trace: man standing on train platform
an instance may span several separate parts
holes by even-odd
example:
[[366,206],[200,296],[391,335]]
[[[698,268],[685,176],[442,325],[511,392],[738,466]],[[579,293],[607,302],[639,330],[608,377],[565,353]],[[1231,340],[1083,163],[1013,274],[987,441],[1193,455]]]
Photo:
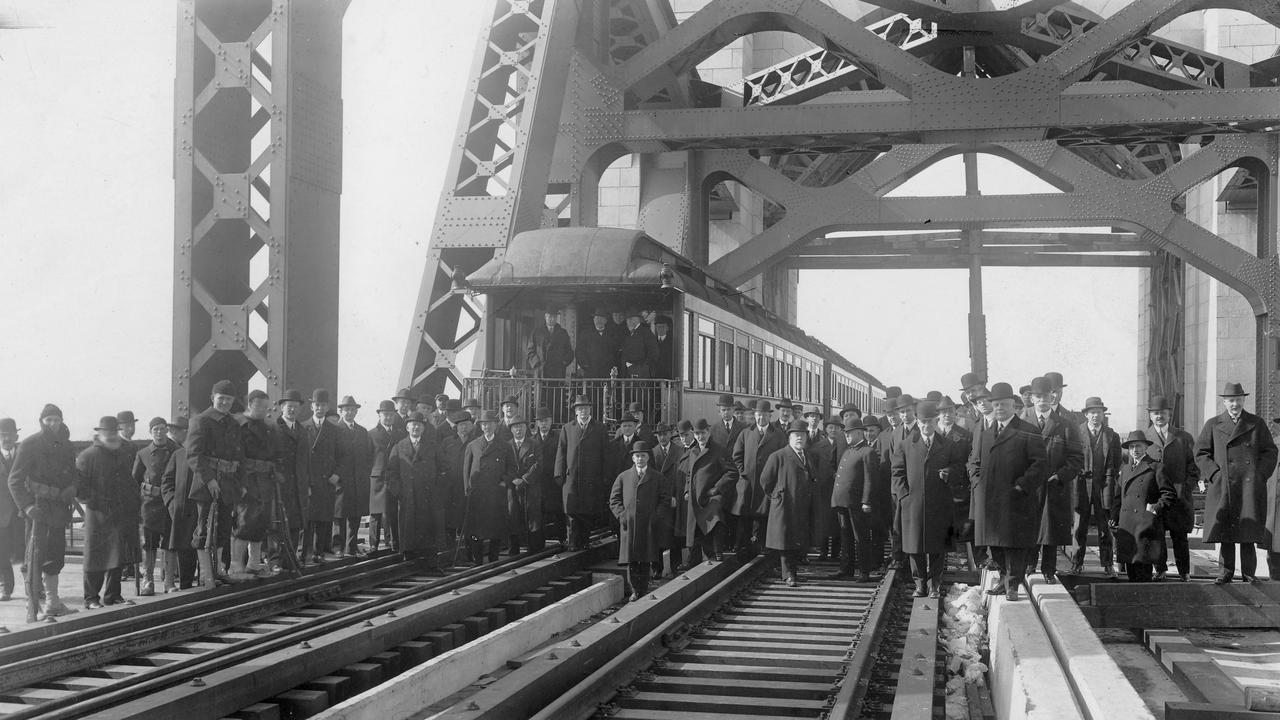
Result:
[[793,420],[787,429],[785,446],[774,451],[769,455],[760,472],[760,485],[767,502],[768,517],[765,544],[766,549],[776,551],[779,557],[780,571],[785,585],[792,588],[798,584],[797,570],[809,545],[810,533],[808,518],[815,478],[814,473],[816,461],[806,449],[808,426],[803,420]]
[[761,473],[766,462],[774,452],[786,446],[788,436],[771,421],[773,408],[768,400],[759,400],[754,411],[755,424],[740,433],[732,452],[732,460],[736,470],[737,482],[730,514],[736,517],[736,535],[733,539],[733,551],[744,557],[753,556],[759,552],[760,544],[765,540],[766,526],[769,510],[769,499],[761,484]]
[[703,418],[692,423],[684,419],[680,426],[691,440],[682,456],[679,471],[686,480],[683,496],[687,504],[685,512],[686,524],[684,530],[689,557],[678,569],[687,570],[705,559],[719,561],[732,541],[726,535],[727,510],[731,500],[736,473],[727,452],[711,438],[711,425]]
[[161,477],[161,491],[170,520],[169,531],[165,539],[166,593],[189,589],[194,585],[198,568],[197,554],[192,541],[197,529],[199,520],[195,502],[188,499],[191,486],[192,471],[187,462],[187,452],[184,446],[189,425],[187,418],[179,416],[168,421],[169,440],[176,446],[167,463]]
[[340,432],[331,411],[331,395],[327,389],[317,388],[312,392],[312,417],[302,423],[306,431],[311,450],[309,483],[310,499],[306,520],[307,531],[303,537],[302,555],[315,564],[324,563],[326,554],[332,553],[331,542],[335,497],[341,481],[339,470],[343,463],[338,440]]
[[[970,556],[975,564],[979,561],[979,554],[972,546],[972,526],[969,520],[970,493],[966,476],[964,481],[953,481],[949,483],[953,501],[953,530],[955,542],[959,545],[967,543],[971,551]],[[972,448],[974,434],[956,423],[956,413],[958,409],[954,401],[947,394],[937,406],[938,415],[937,428],[938,434],[961,449],[960,454],[963,459],[962,464],[967,461]]]
[[890,417],[895,414],[895,409],[902,394],[902,389],[898,386],[890,386],[885,390],[884,409],[884,415],[880,417],[881,422],[882,432],[890,429]]
[[136,564],[139,559],[139,519],[140,503],[137,485],[132,481],[131,472],[134,454],[123,449],[126,442],[119,434],[117,416],[103,416],[95,429],[94,443],[77,456],[76,463],[79,479],[76,495],[85,507],[83,568],[85,608],[90,610],[116,604],[134,604],[123,598],[121,591],[121,573],[124,566]]
[[505,396],[499,405],[500,420],[496,430],[496,434],[499,439],[505,442],[510,442],[512,439],[511,424],[520,420],[519,415],[520,405],[519,398],[514,394]]
[[1041,516],[1040,492],[1046,473],[1045,443],[1035,426],[1017,417],[1014,412],[1015,395],[1009,383],[996,383],[991,389],[989,400],[993,407],[993,422],[975,437],[967,467],[972,495],[970,512],[974,525],[974,545],[988,547],[999,574],[998,582],[986,592],[992,595],[1006,595],[1009,601],[1017,601],[1019,586],[1025,582],[1025,570],[1031,550],[1037,546]]
[[834,482],[835,460],[832,436],[839,435],[843,443],[843,425],[835,418],[835,425],[824,424],[831,429],[830,435],[825,431],[821,408],[816,406],[809,407],[797,406],[809,428],[809,432],[806,438],[806,448],[814,462],[813,470],[814,484],[810,497],[811,503],[808,520],[811,535],[810,546],[818,548],[820,561],[838,560],[839,546],[837,525],[830,503]]
[[[171,520],[163,497],[162,484],[163,475],[170,458],[178,447],[168,436],[168,424],[164,418],[155,417],[147,424],[153,441],[135,453],[131,473],[140,493],[143,563],[141,583],[139,590],[139,596],[151,596],[155,594],[154,574],[158,553],[169,533]],[[176,584],[177,570],[176,564],[169,564],[167,552],[162,574],[164,588]]]
[[[444,462],[435,435],[426,432],[427,419],[419,413],[413,413],[406,422],[407,436],[398,441],[390,452],[384,474],[388,490],[397,500],[397,550],[422,559],[431,574],[438,573],[438,553],[446,504],[440,496],[440,489],[443,485]],[[465,528],[470,518],[464,517],[461,523]]]
[[614,477],[631,466],[630,455],[630,450],[636,441],[640,439],[637,432],[638,422],[636,418],[629,413],[623,415],[619,420],[619,426],[614,436],[610,441],[612,460],[608,475]]
[[231,578],[246,579],[264,572],[262,546],[268,539],[277,480],[277,462],[280,452],[276,429],[265,420],[270,406],[270,398],[263,390],[254,389],[246,397],[244,413],[237,419],[244,456],[242,463],[242,484],[244,492],[234,505],[233,527],[231,545]]
[[198,529],[194,539],[198,553],[201,581],[207,589],[230,582],[221,565],[221,549],[230,545],[232,506],[244,492],[241,480],[243,453],[238,424],[231,414],[236,395],[235,386],[228,380],[221,380],[214,385],[211,394],[212,405],[193,419],[186,442],[187,460],[192,472],[189,500],[195,500],[198,508]]
[[655,561],[661,564],[661,552],[655,536],[658,515],[670,502],[662,477],[652,463],[652,450],[648,442],[637,440],[630,449],[631,466],[617,475],[612,484],[608,505],[620,528],[618,565],[625,567],[630,602],[635,602],[648,591],[651,568]]
[[961,402],[956,414],[956,423],[973,434],[980,433],[983,416],[974,403],[974,397],[980,391],[985,393],[987,380],[984,375],[974,372],[969,372],[962,375],[961,380]]
[[[751,425],[751,415],[752,411],[742,401],[735,401],[733,411],[734,417],[743,429]],[[733,446],[729,445],[725,447],[731,451]]]
[[435,405],[430,417],[430,427],[426,428],[429,432],[433,427],[437,429],[446,424],[447,419],[449,396],[442,393],[435,396]]
[[470,418],[472,422],[470,431],[466,438],[468,442],[481,436],[482,432],[477,422],[482,414],[482,406],[478,400],[473,397],[462,400],[462,409]]
[[471,544],[471,557],[478,563],[484,554],[484,545],[488,544],[487,558],[490,563],[498,560],[503,539],[509,535],[508,504],[508,491],[517,475],[517,461],[510,442],[499,439],[495,433],[500,421],[497,413],[489,409],[480,417],[481,437],[469,443],[464,454],[463,475],[467,497],[467,535]]
[[608,378],[617,365],[617,339],[609,325],[608,313],[603,309],[596,309],[592,317],[593,327],[589,330],[585,330],[579,333],[575,358],[579,375],[585,378]]
[[1114,540],[1109,522],[1112,506],[1118,491],[1117,479],[1122,458],[1119,435],[1104,425],[1103,418],[1108,409],[1099,397],[1089,397],[1082,411],[1087,420],[1078,427],[1078,435],[1083,443],[1082,467],[1073,484],[1071,494],[1073,513],[1071,561],[1070,575],[1082,574],[1090,526],[1096,527],[1100,563],[1107,578],[1114,578],[1113,556]]
[[350,395],[346,395],[338,406],[340,418],[339,427],[340,486],[335,498],[334,516],[334,534],[340,537],[337,552],[340,556],[359,556],[358,535],[362,518],[369,513],[370,487],[374,448],[368,430],[355,420],[361,405]]
[[[267,550],[268,560],[274,570],[285,567],[282,556],[291,547],[299,554],[307,531],[305,519],[308,515],[311,445],[307,432],[302,423],[302,407],[305,401],[300,391],[288,388],[276,402],[278,416],[275,422],[278,455],[276,462],[278,471],[283,479],[279,487],[279,503],[275,503]],[[390,412],[385,421],[394,426],[396,415],[392,402],[387,401]],[[297,553],[294,558],[301,563],[306,558]],[[284,542],[287,527],[288,543]]]
[[658,379],[674,379],[674,374],[676,346],[671,332],[672,324],[670,317],[663,315],[657,315],[654,321],[655,342],[657,349],[657,359],[653,376]]
[[891,473],[893,459],[899,446],[918,433],[918,423],[915,414],[916,401],[913,396],[903,393],[897,399],[889,416],[891,425],[896,416],[898,423],[886,436],[881,438],[881,471],[889,488],[893,502],[888,519],[891,563],[890,569],[903,569],[907,568],[905,555],[901,549],[901,529],[900,520],[897,510],[898,497],[897,493],[899,488],[892,482]]
[[[1042,518],[1038,541],[1039,569],[1047,584],[1056,584],[1057,557],[1059,547],[1073,544],[1072,534],[1074,501],[1072,493],[1076,478],[1083,466],[1083,445],[1078,435],[1078,427],[1071,425],[1070,416],[1054,413],[1052,403],[1055,395],[1050,381],[1044,377],[1036,377],[1031,384],[1031,398],[1033,405],[1024,412],[1024,419],[1038,429],[1044,444],[1046,457],[1045,478],[1040,497]],[[1037,558],[1035,551],[1028,560],[1028,573]]]
[[20,514],[20,509],[8,489],[7,481],[16,455],[18,439],[18,429],[13,418],[0,418],[0,476],[6,483],[0,487],[0,601],[9,600],[15,589],[14,564],[21,564],[25,544],[23,519]]
[[711,438],[722,448],[732,448],[736,442],[738,436],[748,425],[737,420],[734,414],[735,399],[733,395],[723,394],[718,397],[716,408],[720,417],[711,430]]
[[1218,542],[1221,572],[1214,582],[1222,585],[1232,581],[1236,566],[1236,545],[1240,547],[1240,564],[1242,580],[1256,584],[1256,543],[1267,543],[1267,482],[1277,464],[1277,447],[1262,419],[1244,409],[1244,399],[1248,395],[1239,383],[1226,382],[1221,395],[1224,412],[1207,420],[1196,442],[1195,454],[1201,482],[1206,487],[1203,536],[1204,542]]
[[550,407],[540,406],[534,416],[534,423],[531,427],[531,433],[539,447],[538,476],[541,487],[543,537],[556,539],[566,543],[565,534],[563,500],[558,488],[552,485],[552,477],[555,465],[558,445],[558,431],[552,428],[553,417]]
[[[872,517],[871,529],[872,539],[870,555],[874,558],[873,571],[882,573],[888,569],[889,563],[885,555],[884,548],[890,541],[892,517],[895,511],[892,495],[891,464],[892,455],[886,451],[889,441],[889,434],[882,431],[882,422],[875,414],[868,414],[863,417],[864,430],[870,451],[876,456],[878,474],[872,477],[871,503],[875,511]],[[889,410],[890,416],[897,417],[896,412]]]
[[778,412],[779,418],[772,423],[776,428],[785,435],[787,429],[795,418],[794,408],[794,404],[789,398],[782,398],[776,403],[775,408]]
[[1062,399],[1066,385],[1062,373],[1051,371],[1043,375],[1049,382],[1053,390],[1052,410],[1057,415],[1066,419],[1071,425],[1076,426],[1084,422],[1083,412],[1078,413],[1062,406]]
[[526,346],[526,360],[528,369],[538,378],[563,380],[566,376],[569,367],[574,361],[575,355],[568,332],[559,324],[559,310],[548,308],[543,313],[544,324],[533,329]]
[[657,363],[657,347],[655,338],[648,328],[642,325],[642,313],[638,310],[631,310],[626,317],[626,331],[621,339],[619,353],[619,368],[627,378],[640,379],[650,378]]
[[[1176,498],[1163,514],[1163,524],[1170,537],[1177,571],[1181,581],[1188,582],[1191,566],[1188,536],[1194,529],[1194,506],[1193,493],[1198,486],[1199,472],[1195,462],[1195,439],[1188,432],[1171,424],[1173,409],[1164,396],[1153,396],[1148,404],[1148,414],[1150,425],[1146,434],[1151,442],[1146,455],[1162,465],[1175,489]],[[1155,581],[1163,581],[1166,577],[1168,566],[1166,561],[1155,566]],[[1273,572],[1272,579],[1278,578]]]
[[467,512],[465,482],[463,476],[463,464],[467,447],[472,440],[471,432],[475,424],[470,414],[459,409],[453,412],[451,419],[453,425],[452,434],[438,436],[438,442],[443,463],[444,489],[434,500],[447,508],[444,519],[444,530],[446,542],[451,539],[455,541],[454,549],[465,554],[471,551],[461,534],[463,516]]
[[[372,448],[369,505],[370,520],[369,529],[369,544],[371,553],[379,550],[384,539],[388,548],[396,548],[395,536],[397,516],[396,499],[389,491],[384,477],[391,449],[406,435],[396,425],[395,420],[398,416],[393,402],[384,400],[378,405],[378,423],[369,433]],[[450,419],[443,427],[452,432],[454,420]],[[443,437],[445,430],[441,430],[436,437]],[[460,404],[456,413],[461,413]]]
[[585,395],[578,395],[570,406],[575,418],[560,429],[553,477],[561,492],[566,521],[566,531],[569,549],[573,551],[585,549],[593,519],[597,517],[602,507],[607,507],[605,483],[612,461],[607,433],[603,425],[592,417],[592,404]]
[[515,476],[508,488],[507,514],[509,521],[509,553],[515,555],[522,545],[533,553],[545,548],[542,521],[542,501],[543,491],[540,442],[529,433],[529,420],[517,417],[509,426],[511,444],[516,461]]
[[843,426],[848,448],[841,454],[836,470],[830,504],[835,512],[840,535],[840,569],[834,578],[865,582],[870,580],[869,572],[877,565],[880,554],[872,545],[873,513],[877,510],[873,505],[873,489],[880,472],[878,454],[866,440],[866,428],[861,419],[852,418]]
[[948,440],[937,432],[937,408],[932,402],[924,401],[918,405],[919,431],[903,441],[895,450],[891,470],[898,502],[903,552],[908,556],[915,585],[914,597],[940,597],[941,578],[945,569],[944,556],[953,539],[954,517],[954,501],[950,482],[963,483],[965,461],[963,447]]
[[124,442],[122,444],[124,450],[130,457],[131,463],[139,448],[135,443],[133,439],[136,433],[137,423],[137,419],[134,413],[130,410],[124,410],[116,414],[117,422],[120,430],[119,435]]
[[672,439],[675,434],[675,428],[667,423],[659,423],[655,429],[656,444],[652,447],[653,466],[662,477],[666,495],[670,498],[670,502],[660,510],[655,526],[655,545],[659,556],[652,568],[654,577],[661,577],[664,569],[661,557],[662,551],[670,550],[670,566],[673,572],[681,565],[687,508],[683,498],[685,483],[679,471],[680,463],[684,450],[680,443],[673,443]]
[[40,430],[23,439],[17,448],[8,477],[8,489],[26,520],[26,554],[22,570],[27,579],[28,602],[35,608],[42,594],[44,599],[36,614],[39,620],[77,612],[65,605],[59,595],[59,578],[65,562],[66,527],[70,524],[78,479],[75,454],[63,423],[63,413],[55,404],[45,404],[40,414]]

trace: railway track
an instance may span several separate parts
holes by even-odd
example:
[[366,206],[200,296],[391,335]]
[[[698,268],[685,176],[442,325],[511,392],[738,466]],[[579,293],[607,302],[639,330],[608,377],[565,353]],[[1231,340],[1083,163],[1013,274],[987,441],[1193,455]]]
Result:
[[604,551],[605,541],[598,536],[587,551],[559,554],[557,548],[470,568],[443,578],[427,576],[411,563],[395,558],[379,558],[281,583],[264,584],[245,592],[221,595],[97,626],[88,625],[0,649],[0,718],[151,717],[218,718],[280,694],[290,717],[304,717],[319,706],[317,692],[332,702],[338,691],[361,691],[434,654],[466,642],[485,630],[495,606],[513,614],[532,603],[552,601],[584,586],[590,577],[580,572]]

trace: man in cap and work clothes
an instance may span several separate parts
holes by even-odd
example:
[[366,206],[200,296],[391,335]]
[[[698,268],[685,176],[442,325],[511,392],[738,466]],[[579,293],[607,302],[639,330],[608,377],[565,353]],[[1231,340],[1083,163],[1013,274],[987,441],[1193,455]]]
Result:
[[[393,402],[384,400],[378,406],[378,423],[369,433],[372,449],[370,476],[369,510],[370,514],[369,541],[371,551],[378,551],[385,536],[387,547],[394,549],[397,517],[396,500],[387,487],[385,473],[391,450],[406,434],[396,425],[397,413]],[[453,425],[445,424],[446,428],[452,432]]]
[[1206,486],[1203,538],[1205,542],[1218,542],[1221,571],[1214,583],[1224,584],[1232,581],[1236,566],[1235,549],[1239,544],[1242,580],[1256,584],[1256,543],[1268,543],[1267,530],[1267,481],[1277,464],[1277,447],[1262,419],[1244,409],[1244,398],[1248,395],[1239,383],[1226,382],[1221,395],[1225,412],[1206,421],[1197,439],[1195,454],[1201,482]]
[[720,419],[711,428],[711,438],[722,448],[733,448],[739,435],[749,424],[740,422],[735,418],[734,411],[735,399],[733,395],[727,394],[721,394],[717,401],[717,411]]
[[498,561],[502,541],[508,534],[508,491],[517,475],[517,461],[510,443],[499,439],[495,434],[500,421],[497,413],[490,410],[483,413],[480,419],[481,437],[469,443],[464,454],[463,475],[467,497],[467,515],[466,532],[471,543],[473,557],[478,563],[483,554],[483,546],[488,542],[488,561]]
[[1045,443],[1034,426],[1014,414],[1015,395],[1009,383],[996,383],[991,389],[990,398],[993,408],[993,422],[975,437],[967,467],[972,491],[970,514],[973,521],[975,545],[988,547],[1000,576],[995,586],[987,590],[988,595],[1006,594],[1010,601],[1018,600],[1018,586],[1024,582],[1027,559],[1039,536],[1041,509],[1039,495],[1046,471]]
[[196,502],[199,516],[197,534],[193,539],[198,551],[201,582],[207,589],[230,581],[221,568],[221,549],[230,545],[232,506],[244,492],[241,481],[241,463],[244,457],[238,422],[231,414],[236,394],[234,385],[226,379],[214,384],[211,394],[212,405],[193,419],[186,442],[188,464],[192,471],[191,484],[188,499]]
[[648,589],[651,565],[655,562],[661,562],[661,551],[654,536],[658,529],[658,513],[670,503],[666,485],[659,471],[652,466],[652,452],[648,442],[636,441],[631,449],[632,466],[618,474],[612,485],[609,501],[609,507],[620,526],[618,565],[627,567],[627,583],[630,589],[629,602],[637,601]]
[[[769,400],[759,400],[754,410],[755,424],[740,433],[732,452],[732,458],[736,471],[737,482],[730,512],[736,519],[736,534],[733,539],[734,551],[747,557],[759,553],[759,543],[765,539],[767,518],[769,513],[768,498],[761,485],[761,473],[769,457],[787,444],[786,434],[778,429],[770,420],[773,408]],[[806,425],[805,441],[808,434]]]
[[266,569],[262,562],[262,545],[268,538],[271,527],[271,510],[275,497],[278,470],[279,444],[275,427],[266,420],[270,405],[269,395],[256,389],[247,394],[244,413],[236,419],[240,427],[240,439],[243,446],[242,477],[243,495],[235,502],[231,548],[231,577],[239,579],[262,572]]
[[1077,475],[1072,488],[1073,515],[1071,559],[1070,575],[1082,574],[1090,526],[1095,526],[1098,534],[1098,548],[1100,563],[1107,578],[1114,578],[1113,557],[1113,538],[1109,522],[1114,498],[1118,491],[1117,481],[1122,455],[1119,435],[1102,422],[1107,409],[1099,397],[1089,397],[1081,413],[1088,419],[1077,429],[1084,446],[1082,471]]
[[71,521],[78,480],[75,453],[68,439],[61,410],[54,404],[46,404],[39,415],[40,431],[23,439],[18,446],[8,477],[8,491],[26,519],[26,554],[22,571],[27,576],[29,605],[34,610],[42,593],[44,600],[37,612],[29,612],[29,620],[55,617],[77,612],[64,604],[58,593],[59,576],[64,566],[66,529]]
[[546,309],[543,314],[544,324],[533,329],[526,346],[526,359],[528,369],[532,371],[535,377],[549,379],[565,379],[570,364],[574,361],[575,355],[568,332],[558,323],[559,311],[552,309]]
[[515,475],[507,491],[507,513],[509,521],[509,552],[515,555],[523,543],[532,553],[544,549],[545,543],[542,528],[542,499],[543,491],[540,443],[529,434],[529,421],[519,416],[508,426],[511,437],[510,442],[516,462]]
[[[280,473],[278,502],[273,503],[272,527],[269,532],[268,559],[275,568],[281,567],[283,554],[291,545],[298,554],[308,529],[305,521],[310,500],[309,488],[311,448],[309,436],[302,423],[302,407],[305,401],[300,391],[288,388],[276,402],[278,416],[275,422],[277,450],[276,470]],[[299,554],[294,559],[300,562],[306,559]],[[287,531],[288,543],[284,542]]]
[[685,483],[679,472],[680,463],[684,450],[680,444],[671,442],[676,429],[667,423],[659,423],[655,429],[657,442],[652,448],[652,466],[662,477],[665,495],[669,498],[669,502],[659,509],[654,532],[654,547],[658,556],[652,565],[653,575],[661,577],[664,571],[661,555],[664,550],[670,550],[670,566],[673,571],[681,565],[681,549],[684,544],[684,518],[679,511],[682,506]]
[[[1164,511],[1163,524],[1170,537],[1177,570],[1181,581],[1188,582],[1191,566],[1188,536],[1194,528],[1194,506],[1193,493],[1198,486],[1199,470],[1195,461],[1195,439],[1187,431],[1172,426],[1173,409],[1164,396],[1153,396],[1148,404],[1149,425],[1146,435],[1151,444],[1146,451],[1147,456],[1160,463],[1173,485],[1176,495],[1174,502]],[[1167,562],[1156,563],[1155,581],[1164,581],[1167,571]]]
[[686,480],[684,494],[686,524],[684,529],[689,558],[679,569],[687,569],[705,559],[718,561],[731,541],[726,536],[726,511],[732,500],[736,472],[727,452],[711,438],[711,425],[704,419],[698,419],[689,427],[694,442],[687,446],[681,458],[679,472]]
[[307,530],[303,538],[302,554],[316,564],[324,563],[326,554],[332,553],[331,540],[335,500],[341,481],[339,471],[344,463],[339,442],[340,428],[331,413],[331,396],[328,390],[319,388],[312,391],[312,417],[302,423],[309,439],[311,453],[309,482],[310,498],[306,514]]
[[950,482],[964,483],[964,465],[963,448],[937,433],[937,408],[932,402],[925,401],[916,406],[920,430],[895,447],[891,470],[898,503],[898,511],[902,537],[902,550],[909,558],[915,585],[914,597],[940,597],[940,583],[945,567],[943,558],[952,541],[954,524],[954,503]]
[[107,605],[133,603],[124,599],[121,593],[120,580],[123,567],[139,561],[139,521],[140,503],[137,484],[131,478],[133,454],[123,449],[126,442],[119,434],[117,417],[103,416],[95,430],[96,436],[92,444],[76,458],[76,467],[80,477],[77,493],[85,508],[83,571],[84,575],[84,599],[86,609],[97,609]]
[[617,365],[617,342],[609,326],[608,312],[603,309],[596,309],[593,315],[593,328],[579,332],[578,343],[575,357],[579,375],[586,378],[608,378]]
[[[12,567],[16,563],[21,565],[25,542],[23,533],[24,529],[18,506],[9,490],[6,482],[0,489],[0,601],[10,599],[15,589],[15,578]],[[7,481],[16,455],[18,439],[18,429],[13,418],[0,418],[0,477]]]
[[346,395],[338,406],[340,418],[339,427],[339,456],[342,461],[339,468],[340,484],[335,500],[334,513],[335,532],[340,538],[338,549],[339,556],[355,556],[359,554],[358,535],[362,518],[369,513],[371,472],[374,449],[368,430],[355,420],[361,406],[352,396]]
[[767,509],[768,513],[765,547],[778,553],[783,581],[790,588],[797,584],[797,568],[809,545],[810,533],[808,518],[811,502],[810,498],[815,482],[814,469],[816,461],[806,449],[808,426],[803,420],[793,420],[787,429],[787,445],[770,454],[760,472],[760,485],[768,501]]
[[[1024,419],[1038,428],[1045,447],[1046,461],[1046,478],[1041,491],[1041,504],[1042,518],[1038,541],[1041,572],[1047,584],[1056,584],[1057,553],[1060,546],[1071,544],[1075,502],[1072,493],[1075,481],[1083,465],[1083,446],[1077,434],[1078,428],[1071,423],[1071,416],[1055,413],[1052,408],[1054,393],[1048,378],[1040,377],[1032,381],[1032,400],[1034,407],[1027,409]],[[1028,562],[1030,573],[1035,561],[1034,552]]]
[[[162,478],[170,457],[178,447],[168,436],[168,425],[164,418],[156,417],[150,420],[148,428],[153,441],[135,453],[130,475],[137,484],[140,495],[142,534],[143,566],[139,596],[151,596],[155,594],[154,575],[158,551],[162,548],[169,533],[171,519],[162,493]],[[177,566],[166,561],[163,571],[165,586],[176,585]]]
[[396,498],[398,550],[424,559],[428,570],[437,572],[439,544],[443,534],[444,513],[447,509],[447,497],[443,497],[445,484],[445,461],[434,433],[425,432],[429,421],[419,413],[412,413],[406,422],[407,436],[399,440],[390,451],[383,477],[390,494]]
[[1126,564],[1129,581],[1146,582],[1152,579],[1154,564],[1165,562],[1166,554],[1164,539],[1163,518],[1176,498],[1176,492],[1168,475],[1159,462],[1147,456],[1148,441],[1143,430],[1131,431],[1122,447],[1129,455],[1121,470],[1118,481],[1119,497],[1111,510],[1110,520],[1116,535],[1116,552],[1121,562]]
[[879,475],[879,455],[866,440],[865,427],[861,419],[851,417],[844,425],[847,448],[841,455],[836,470],[830,503],[835,512],[840,534],[840,569],[836,578],[865,582],[869,581],[869,573],[878,563],[879,553],[872,548],[873,508],[872,490]]
[[569,550],[581,550],[586,546],[591,518],[606,502],[604,485],[611,462],[607,432],[602,424],[592,417],[592,405],[585,395],[578,395],[570,407],[575,417],[560,430],[553,476],[562,493]]
[[196,503],[189,499],[192,471],[187,462],[187,451],[184,446],[189,425],[186,417],[176,417],[167,423],[170,440],[175,444],[175,449],[169,457],[161,477],[161,487],[162,495],[170,520],[169,530],[165,539],[166,592],[189,589],[194,585],[198,567],[198,562],[193,537],[196,533],[199,520]]

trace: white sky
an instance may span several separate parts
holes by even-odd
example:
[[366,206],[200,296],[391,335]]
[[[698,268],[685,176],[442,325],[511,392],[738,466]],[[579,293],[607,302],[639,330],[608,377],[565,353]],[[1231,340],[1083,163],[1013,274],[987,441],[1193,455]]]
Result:
[[[25,432],[33,428],[43,402],[59,403],[75,437],[85,437],[99,416],[128,408],[143,417],[168,414],[170,404],[173,234],[172,129],[176,10],[165,0],[113,3],[84,0],[0,0],[2,14],[34,17],[49,28],[0,31],[0,234],[4,350],[0,352],[0,415],[14,416]],[[395,389],[431,226],[486,3],[427,3],[410,0],[356,0],[347,13],[344,30],[344,121],[339,394],[355,394],[368,421],[372,405]],[[1111,406],[1115,428],[1132,428],[1136,386],[1137,270],[991,269],[985,275],[992,380],[1019,384],[1055,368],[1068,378],[1067,406],[1078,408],[1086,395],[1101,395]],[[934,387],[952,394],[967,367],[967,276],[961,271],[805,271],[799,292],[800,324],[885,381],[919,395]],[[984,178],[994,188],[1022,183],[996,168]],[[939,166],[934,183],[957,182],[957,163]]]

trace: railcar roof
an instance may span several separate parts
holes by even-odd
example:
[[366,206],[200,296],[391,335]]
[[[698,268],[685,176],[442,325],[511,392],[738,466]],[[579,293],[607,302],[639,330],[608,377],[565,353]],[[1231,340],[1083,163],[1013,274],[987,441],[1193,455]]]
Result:
[[883,387],[879,380],[842,356],[829,346],[782,319],[736,289],[707,274],[704,268],[640,231],[617,228],[573,227],[534,230],[518,234],[509,242],[503,255],[493,259],[468,276],[467,281],[476,291],[528,288],[534,286],[638,286],[656,289],[662,284],[661,274],[665,264],[678,277],[676,284],[681,290],[720,307],[831,360],[844,369],[860,376],[873,385]]

